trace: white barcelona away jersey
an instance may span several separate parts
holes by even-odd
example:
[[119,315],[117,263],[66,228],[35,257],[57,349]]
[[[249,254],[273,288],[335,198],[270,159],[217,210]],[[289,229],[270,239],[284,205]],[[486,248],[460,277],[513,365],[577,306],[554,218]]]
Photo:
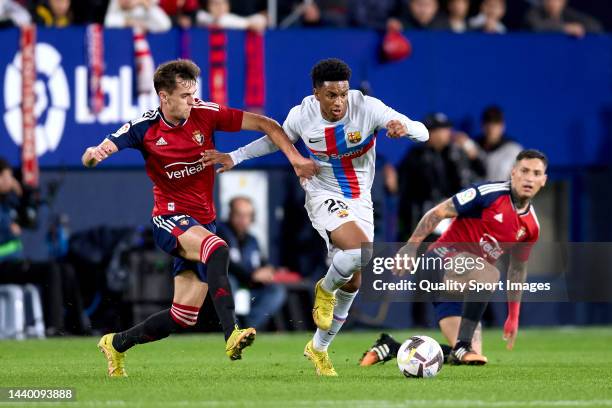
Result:
[[377,134],[390,120],[398,120],[407,125],[410,137],[416,140],[427,140],[428,132],[421,123],[412,121],[375,98],[363,95],[360,91],[350,90],[348,97],[348,109],[346,115],[339,121],[329,122],[322,117],[319,103],[314,96],[305,97],[301,104],[291,109],[283,125],[285,131],[294,142],[301,137],[311,155],[321,167],[319,174],[304,185],[307,190],[322,190],[334,192],[346,198],[360,198],[370,199],[370,192],[375,172],[375,151]]
[[[304,188],[311,193],[330,192],[352,199],[363,198],[369,201],[371,188],[375,172],[375,149],[378,130],[385,128],[389,121],[397,120],[405,124],[408,131],[407,138],[418,141],[428,141],[428,131],[422,123],[413,121],[389,107],[376,98],[363,95],[360,91],[350,90],[348,96],[348,107],[346,115],[340,121],[330,122],[322,117],[319,103],[313,95],[304,98],[301,104],[291,109],[283,125],[283,129],[294,143],[301,138],[308,149],[312,158],[320,165],[320,171],[313,179],[304,182]],[[278,148],[265,136],[230,153],[233,163],[238,165],[242,161],[274,152]]]

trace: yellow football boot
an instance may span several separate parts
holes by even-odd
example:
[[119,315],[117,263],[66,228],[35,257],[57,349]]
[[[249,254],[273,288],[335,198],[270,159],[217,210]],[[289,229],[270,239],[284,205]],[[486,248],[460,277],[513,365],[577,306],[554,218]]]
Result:
[[315,325],[320,329],[326,331],[330,329],[332,324],[334,307],[336,303],[335,295],[323,289],[321,286],[323,279],[320,279],[315,286],[315,294],[314,305],[312,310],[312,314]]
[[310,360],[314,364],[317,375],[322,376],[339,376],[335,370],[327,352],[328,351],[318,351],[314,349],[312,339],[306,345],[304,351],[304,356]]
[[249,346],[254,342],[256,335],[256,330],[253,328],[239,329],[237,325],[231,335],[228,339],[226,343],[226,355],[232,360],[238,360],[242,358],[242,350]]
[[99,341],[97,345],[100,350],[105,356],[108,362],[108,373],[110,377],[128,377],[124,367],[125,357],[125,353],[123,353],[116,351],[112,344],[113,336],[114,338],[115,333],[111,333],[103,336]]

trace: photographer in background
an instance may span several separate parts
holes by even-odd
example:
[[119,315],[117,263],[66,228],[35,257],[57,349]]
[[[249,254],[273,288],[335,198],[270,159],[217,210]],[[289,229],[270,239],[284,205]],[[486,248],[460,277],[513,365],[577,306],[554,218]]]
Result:
[[[74,271],[69,265],[64,265],[54,262],[31,262],[25,258],[21,239],[22,229],[19,223],[19,209],[22,204],[23,191],[19,182],[14,178],[12,170],[8,162],[0,157],[0,284],[24,284],[31,283],[37,285],[40,289],[47,335],[62,335],[66,330],[74,334],[84,334],[88,329],[83,312],[82,302]],[[72,322],[68,328],[65,323],[65,317]]]

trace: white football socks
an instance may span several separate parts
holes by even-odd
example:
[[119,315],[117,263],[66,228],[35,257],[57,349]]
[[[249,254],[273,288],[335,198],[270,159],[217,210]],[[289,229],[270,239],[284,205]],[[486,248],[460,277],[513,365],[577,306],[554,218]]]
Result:
[[339,288],[350,281],[354,272],[360,268],[361,264],[361,249],[350,249],[348,250],[340,250],[333,256],[331,264],[322,282],[321,286],[326,292],[334,293]]
[[336,304],[334,308],[334,314],[331,327],[328,331],[317,329],[313,337],[313,346],[316,351],[326,351],[338,332],[339,332],[347,317],[350,308],[358,292],[346,292],[340,289],[338,289],[336,293]]

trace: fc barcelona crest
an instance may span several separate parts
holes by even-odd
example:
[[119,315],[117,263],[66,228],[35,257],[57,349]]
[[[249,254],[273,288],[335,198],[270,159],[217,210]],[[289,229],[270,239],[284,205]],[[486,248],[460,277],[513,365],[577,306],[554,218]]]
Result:
[[361,141],[362,139],[360,131],[353,131],[355,132],[351,132],[347,133],[348,138],[349,142],[353,143],[357,143]]
[[341,209],[335,214],[340,218],[344,218],[348,216],[349,214],[349,212],[345,209]]
[[193,132],[193,139],[197,144],[202,145],[204,141],[204,136],[199,132],[201,131],[197,130]]

